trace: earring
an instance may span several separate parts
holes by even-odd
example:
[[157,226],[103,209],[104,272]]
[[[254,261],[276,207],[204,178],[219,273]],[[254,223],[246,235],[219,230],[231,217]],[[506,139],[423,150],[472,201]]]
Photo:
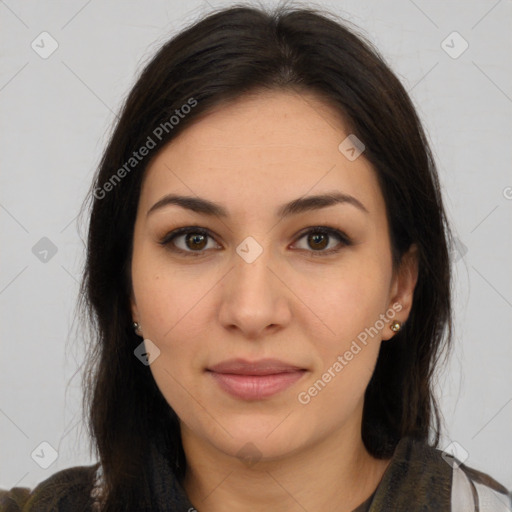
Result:
[[394,321],[390,326],[390,328],[393,332],[397,332],[400,331],[401,327],[402,327],[402,323],[398,321]]
[[136,333],[139,334],[140,334],[141,330],[141,327],[139,323],[135,322],[133,322],[133,327]]

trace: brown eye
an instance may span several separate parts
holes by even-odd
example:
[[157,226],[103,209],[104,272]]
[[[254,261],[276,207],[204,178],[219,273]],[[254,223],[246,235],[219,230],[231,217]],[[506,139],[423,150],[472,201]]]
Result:
[[329,236],[323,233],[316,233],[314,234],[309,234],[308,237],[308,242],[312,248],[317,249],[324,249],[328,244],[328,240]]
[[164,246],[168,247],[168,249],[175,252],[182,253],[187,256],[201,256],[205,254],[209,239],[213,239],[213,238],[208,231],[202,228],[192,226],[177,229],[167,234],[159,243]]
[[[299,238],[299,240],[306,239],[306,247],[298,247],[307,251],[313,256],[321,256],[335,253],[345,246],[351,245],[350,239],[342,232],[337,229],[324,226],[318,226],[320,227],[311,228]],[[326,249],[331,243],[333,239],[338,241],[333,247]]]
[[200,250],[204,248],[207,244],[207,235],[194,233],[190,233],[185,235],[185,243],[190,249],[195,250]]

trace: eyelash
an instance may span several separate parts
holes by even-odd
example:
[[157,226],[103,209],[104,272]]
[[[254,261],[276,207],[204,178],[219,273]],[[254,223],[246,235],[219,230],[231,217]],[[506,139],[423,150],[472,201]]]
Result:
[[[183,254],[184,256],[199,257],[204,256],[206,250],[192,251],[193,250],[186,251],[175,246],[172,243],[177,237],[191,233],[207,236],[214,239],[210,231],[204,228],[193,226],[189,226],[176,229],[166,234],[158,243],[163,246],[174,252]],[[337,238],[340,242],[341,246],[337,248],[326,250],[320,250],[316,251],[312,250],[308,251],[312,257],[325,257],[339,252],[343,247],[352,245],[352,242],[346,234],[335,228],[327,226],[314,226],[301,233],[298,237],[297,241],[312,233],[326,235]]]

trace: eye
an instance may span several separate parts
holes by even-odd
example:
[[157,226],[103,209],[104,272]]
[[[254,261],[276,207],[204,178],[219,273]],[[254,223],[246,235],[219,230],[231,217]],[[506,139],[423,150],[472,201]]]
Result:
[[[179,228],[167,234],[159,243],[164,246],[175,252],[186,253],[186,256],[199,256],[203,255],[205,251],[204,250],[208,243],[208,238],[212,238],[209,231],[203,228],[192,226]],[[181,248],[176,241],[182,239]]]
[[[306,247],[301,249],[311,252],[311,256],[324,256],[339,252],[343,246],[347,246],[351,245],[351,241],[346,234],[337,229],[326,226],[316,226],[318,227],[309,228],[298,240],[306,239]],[[338,239],[338,244],[326,250],[333,238]]]

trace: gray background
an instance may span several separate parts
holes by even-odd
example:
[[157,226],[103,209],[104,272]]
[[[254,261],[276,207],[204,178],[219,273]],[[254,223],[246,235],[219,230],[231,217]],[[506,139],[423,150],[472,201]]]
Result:
[[[76,216],[121,103],[143,65],[168,37],[214,7],[229,6],[232,2],[124,1],[22,1],[0,0],[1,35],[0,132],[2,142],[0,202],[1,244],[0,294],[1,327],[0,394],[0,487],[33,486],[65,467],[93,463],[81,419],[79,366],[82,360],[83,333],[76,329],[74,308],[84,246],[77,228]],[[512,112],[511,1],[353,1],[317,3],[353,21],[375,43],[410,92],[429,135],[437,159],[449,215],[459,241],[455,274],[456,346],[446,370],[439,375],[438,389],[447,431],[441,448],[454,441],[467,452],[466,464],[489,473],[510,488],[512,484],[512,342],[512,273],[510,263],[512,236],[511,116]],[[38,37],[45,30],[58,42],[58,49],[44,60],[31,46],[34,40],[40,52],[52,49],[47,36]],[[40,467],[51,462],[52,450],[41,442],[49,443],[59,455],[47,469]],[[465,40],[470,46],[460,55]]]

